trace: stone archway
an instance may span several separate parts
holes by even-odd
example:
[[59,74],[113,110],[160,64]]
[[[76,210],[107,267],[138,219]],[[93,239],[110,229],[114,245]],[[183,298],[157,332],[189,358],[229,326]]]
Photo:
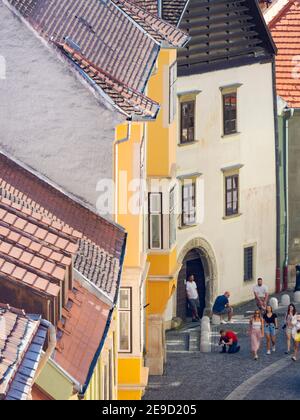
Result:
[[195,238],[187,243],[181,251],[179,255],[178,260],[179,265],[183,267],[186,256],[190,254],[193,250],[197,250],[203,266],[205,278],[206,298],[205,297],[206,305],[205,303],[206,311],[210,311],[213,305],[216,294],[217,293],[218,285],[217,263],[214,252],[212,248],[208,242],[204,239],[200,238]]

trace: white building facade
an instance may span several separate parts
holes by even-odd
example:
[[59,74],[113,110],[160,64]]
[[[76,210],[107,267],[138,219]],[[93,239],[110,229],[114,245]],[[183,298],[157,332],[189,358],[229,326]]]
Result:
[[[183,318],[187,315],[185,291],[185,280],[191,274],[195,275],[200,294],[201,310],[210,310],[216,296],[222,294],[227,290],[231,291],[233,305],[253,298],[253,287],[258,277],[262,277],[272,293],[276,289],[276,170],[274,102],[274,75],[273,70],[274,48],[257,5],[249,4],[248,12],[239,9],[239,5],[224,1],[227,12],[226,28],[219,28],[220,34],[217,42],[218,30],[212,26],[212,34],[206,23],[200,24],[205,13],[191,0],[180,25],[194,36],[188,48],[180,53],[178,61],[178,113],[179,125],[177,155],[177,170],[179,199],[178,262],[182,268],[179,275],[177,289],[176,316]],[[256,45],[253,37],[251,44],[243,47],[245,27],[237,29],[236,17],[239,13],[244,23],[251,19],[255,21]],[[209,20],[216,21],[224,13],[219,2],[207,12]],[[208,39],[207,45],[200,41],[200,34]],[[224,45],[220,42],[224,31]],[[239,43],[235,45],[235,40],[240,36]]]

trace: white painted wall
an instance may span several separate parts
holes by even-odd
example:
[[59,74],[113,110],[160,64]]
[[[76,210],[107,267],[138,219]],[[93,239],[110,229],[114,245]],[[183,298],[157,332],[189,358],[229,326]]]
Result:
[[[43,44],[38,37],[5,6],[0,1],[0,55],[6,64],[5,79],[0,81],[0,123],[1,127],[0,148],[22,161],[95,208],[100,194],[96,190],[99,180],[113,178],[113,143],[115,139],[115,126],[124,119],[116,110],[109,109],[95,97],[91,91],[70,71],[70,66],[62,61]],[[111,217],[110,213],[104,216]]]
[[[195,227],[178,231],[179,253],[190,240],[199,237],[206,239],[214,250],[218,267],[218,295],[229,289],[232,293],[232,302],[237,303],[251,298],[253,283],[243,283],[243,249],[245,245],[256,244],[256,270],[255,277],[263,277],[273,292],[275,288],[276,247],[276,189],[275,166],[275,141],[273,107],[272,78],[271,64],[254,64],[254,65],[202,74],[178,79],[178,93],[200,90],[196,105],[196,130],[197,144],[177,148],[178,176],[198,172],[203,174],[199,181],[203,187],[198,191],[198,209],[202,208],[201,203],[204,199],[204,213],[200,217],[200,223]],[[221,168],[239,164],[245,165],[240,172],[241,216],[230,220],[224,220],[224,176]],[[243,84],[238,90],[238,130],[240,134],[222,138],[222,124],[223,124],[221,87],[238,83]],[[199,193],[203,188],[204,194]]]

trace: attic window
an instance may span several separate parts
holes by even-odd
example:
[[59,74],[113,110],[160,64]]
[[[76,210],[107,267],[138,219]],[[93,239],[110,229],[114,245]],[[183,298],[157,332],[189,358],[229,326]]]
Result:
[[66,305],[66,308],[69,312],[71,310],[73,306],[73,302],[70,300],[69,299]]

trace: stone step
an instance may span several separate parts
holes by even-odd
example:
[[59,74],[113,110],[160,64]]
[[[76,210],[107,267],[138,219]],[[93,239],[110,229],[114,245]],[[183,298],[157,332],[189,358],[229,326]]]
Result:
[[173,351],[171,352],[180,351],[187,351],[189,348],[189,335],[180,333],[176,334],[172,333],[174,334],[168,334],[166,339],[166,343],[167,351]]
[[189,335],[189,351],[193,352],[198,351],[200,351],[200,332],[199,330],[197,331],[191,331]]

